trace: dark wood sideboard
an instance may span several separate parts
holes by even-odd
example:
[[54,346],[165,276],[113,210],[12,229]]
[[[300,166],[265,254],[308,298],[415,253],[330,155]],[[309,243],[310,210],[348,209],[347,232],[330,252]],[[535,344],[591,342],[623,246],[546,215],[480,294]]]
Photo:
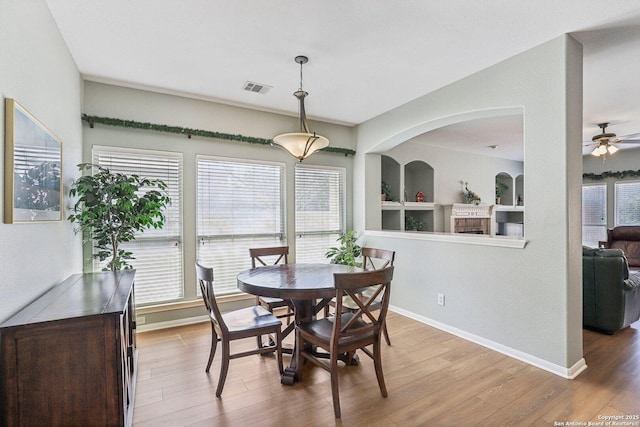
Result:
[[0,325],[0,426],[46,425],[51,426],[132,425],[137,359],[135,331],[134,270],[106,272],[73,275],[47,292]]

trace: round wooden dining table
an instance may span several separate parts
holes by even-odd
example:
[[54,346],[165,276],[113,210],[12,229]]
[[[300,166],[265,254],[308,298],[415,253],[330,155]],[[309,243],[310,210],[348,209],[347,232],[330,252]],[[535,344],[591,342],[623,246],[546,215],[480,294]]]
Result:
[[[334,285],[334,273],[362,272],[363,268],[334,264],[283,264],[279,265],[266,266],[245,270],[237,275],[237,286],[241,291],[255,295],[280,298],[291,301],[294,309],[295,324],[311,321],[320,310],[335,296],[336,292]],[[281,377],[281,383],[291,385],[295,382],[296,362],[294,348],[292,360]],[[357,358],[351,361],[357,365]]]

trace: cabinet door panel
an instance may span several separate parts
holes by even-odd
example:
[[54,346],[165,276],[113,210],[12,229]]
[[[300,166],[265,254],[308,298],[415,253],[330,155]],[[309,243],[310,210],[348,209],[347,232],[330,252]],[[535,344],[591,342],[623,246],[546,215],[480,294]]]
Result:
[[19,412],[20,425],[40,425],[44,422],[49,426],[66,425],[71,418],[79,424],[90,425],[107,425],[105,400],[106,388],[104,371],[105,345],[103,330],[104,326],[101,319],[84,319],[83,323],[54,322],[46,327],[31,332],[28,327],[23,333],[17,333],[15,342],[18,359],[17,367]]

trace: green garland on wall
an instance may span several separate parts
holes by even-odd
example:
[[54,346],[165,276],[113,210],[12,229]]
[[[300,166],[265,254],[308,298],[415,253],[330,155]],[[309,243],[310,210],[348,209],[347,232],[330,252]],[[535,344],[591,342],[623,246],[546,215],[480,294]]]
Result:
[[640,170],[635,171],[631,170],[625,171],[615,171],[617,172],[607,171],[600,174],[588,173],[583,173],[583,179],[597,180],[601,180],[609,178],[621,179],[628,178],[633,178],[640,177]]
[[[236,134],[230,134],[219,132],[157,124],[112,118],[93,116],[82,114],[82,120],[87,122],[92,129],[96,124],[154,131],[158,132],[171,133],[185,135],[189,138],[196,136],[208,138],[212,138],[230,141],[237,141],[255,144],[271,145],[272,140],[263,138],[253,137]],[[336,147],[327,147],[319,151],[342,154],[346,156],[355,154],[354,150]]]

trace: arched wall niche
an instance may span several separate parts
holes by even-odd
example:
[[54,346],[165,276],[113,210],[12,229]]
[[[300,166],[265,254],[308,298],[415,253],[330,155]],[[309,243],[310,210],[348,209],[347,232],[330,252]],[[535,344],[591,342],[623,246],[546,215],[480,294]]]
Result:
[[521,174],[515,178],[515,201],[517,205],[524,206],[524,176],[525,175]]
[[514,186],[515,182],[513,177],[509,173],[505,172],[501,172],[496,175],[495,179],[496,183],[496,205],[514,205],[514,193],[515,189]]
[[434,168],[426,162],[422,160],[414,160],[404,165],[404,181],[405,201],[413,202],[414,201],[419,201],[416,199],[419,192],[424,193],[424,202],[429,202],[433,203],[435,201],[434,172]]
[[393,158],[387,155],[381,155],[381,193],[386,192],[386,196],[385,200],[390,201],[400,201],[402,196],[401,190],[400,171],[400,164]]

